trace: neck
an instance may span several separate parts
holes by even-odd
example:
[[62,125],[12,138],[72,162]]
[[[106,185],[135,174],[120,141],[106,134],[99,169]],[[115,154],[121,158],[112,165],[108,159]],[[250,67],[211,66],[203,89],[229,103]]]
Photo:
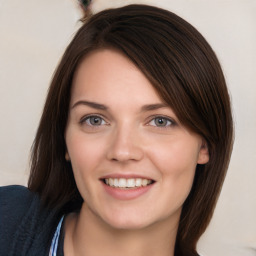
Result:
[[98,217],[92,214],[88,209],[84,210],[82,206],[81,212],[78,214],[72,214],[67,217],[65,225],[65,234],[64,249],[65,255],[75,256],[80,255],[93,256],[97,255],[112,256],[120,256],[137,255],[142,256],[146,255],[157,256],[173,256],[178,224],[177,220],[174,225],[170,225],[170,222],[163,220],[146,227],[139,229],[133,229],[131,230],[114,228],[107,224]]

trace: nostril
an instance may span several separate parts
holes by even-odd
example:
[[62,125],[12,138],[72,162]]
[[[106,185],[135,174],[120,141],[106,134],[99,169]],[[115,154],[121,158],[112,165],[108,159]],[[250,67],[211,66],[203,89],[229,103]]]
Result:
[[134,161],[138,161],[142,159],[144,154],[142,149],[138,147],[131,148],[127,147],[121,147],[119,144],[119,147],[115,147],[110,149],[107,154],[107,158],[111,161],[114,162],[121,162]]

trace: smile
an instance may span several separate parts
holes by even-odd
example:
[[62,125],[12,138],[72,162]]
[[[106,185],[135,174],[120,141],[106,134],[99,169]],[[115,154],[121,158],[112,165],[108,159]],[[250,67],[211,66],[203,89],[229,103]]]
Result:
[[149,179],[135,178],[127,178],[129,179],[123,178],[105,178],[103,181],[106,185],[117,188],[129,189],[134,188],[144,187],[149,185],[153,183],[154,181]]

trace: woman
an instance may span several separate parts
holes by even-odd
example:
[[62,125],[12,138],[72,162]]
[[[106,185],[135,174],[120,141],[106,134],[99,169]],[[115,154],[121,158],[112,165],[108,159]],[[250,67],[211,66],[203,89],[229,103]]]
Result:
[[50,87],[33,147],[28,190],[21,187],[6,187],[1,189],[1,215],[3,219],[0,227],[5,235],[1,240],[4,255],[169,255],[182,256],[197,255],[196,244],[209,223],[226,173],[232,148],[233,129],[229,96],[221,68],[213,50],[198,31],[178,16],[165,10],[143,5],[132,5],[126,7],[104,11],[91,17],[80,29],[68,47],[57,69]]

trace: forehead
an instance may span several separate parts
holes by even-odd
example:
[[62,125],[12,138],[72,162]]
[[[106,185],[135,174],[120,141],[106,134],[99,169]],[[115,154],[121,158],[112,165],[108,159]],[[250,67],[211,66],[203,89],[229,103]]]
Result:
[[78,100],[82,100],[85,98],[89,100],[96,101],[107,102],[115,100],[120,100],[124,103],[142,101],[146,104],[151,104],[153,100],[156,103],[161,103],[162,101],[155,89],[146,77],[126,56],[117,50],[109,49],[101,49],[89,53],[79,65],[75,73],[72,85],[71,98],[71,103]]

